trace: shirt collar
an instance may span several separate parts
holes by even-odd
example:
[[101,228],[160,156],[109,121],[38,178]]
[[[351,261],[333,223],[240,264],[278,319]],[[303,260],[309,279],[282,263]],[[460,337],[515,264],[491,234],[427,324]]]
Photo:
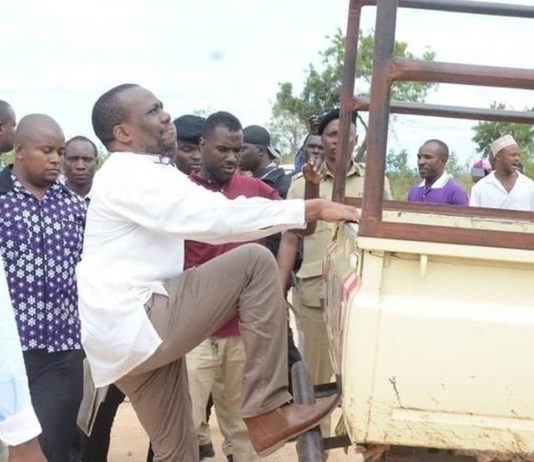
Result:
[[[492,183],[496,185],[504,190],[504,188],[501,183],[495,175],[495,171],[493,171],[481,180],[479,181],[483,181],[488,183]],[[529,183],[530,179],[525,175],[518,171],[517,176],[516,183]]]
[[278,168],[277,164],[274,161],[269,164],[259,173],[258,177],[259,179],[263,179],[270,174],[270,173]]
[[[363,176],[364,174],[364,167],[361,165],[354,162],[352,162],[351,166],[347,172],[347,177],[354,175],[359,176]],[[326,175],[327,176],[334,177],[334,174],[330,172],[330,171],[327,166]]]
[[212,180],[206,179],[201,176],[196,172],[192,172],[189,176],[194,182],[203,186],[211,190],[223,191],[231,183],[234,178],[238,173],[234,173],[228,182],[222,185]]
[[115,151],[110,153],[110,156],[121,155],[135,156],[137,158],[143,158],[151,161],[158,164],[172,165],[175,163],[171,157],[165,156],[159,154],[143,153],[137,153],[126,151]]
[[[55,180],[45,191],[45,196],[49,194],[58,194],[62,192],[66,192],[70,195],[77,195],[66,186],[62,184],[59,180]],[[32,193],[28,191],[15,175],[11,171],[11,178],[12,186],[11,191],[22,193],[34,197]]]
[[[446,185],[449,180],[451,176],[445,170],[443,173],[428,189],[442,189]],[[425,180],[423,180],[419,185],[419,187],[425,187]]]

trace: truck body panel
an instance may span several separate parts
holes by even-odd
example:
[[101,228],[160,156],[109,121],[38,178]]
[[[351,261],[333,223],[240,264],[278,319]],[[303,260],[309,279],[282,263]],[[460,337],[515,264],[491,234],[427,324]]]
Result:
[[[325,310],[336,372],[342,376],[343,410],[349,434],[355,443],[377,443],[435,448],[523,453],[534,453],[534,372],[529,363],[529,353],[534,350],[534,282],[534,251],[359,237],[357,224],[338,227],[324,265],[324,274],[326,281]],[[517,229],[533,232],[534,223],[459,217],[439,217],[440,225],[499,230]],[[430,219],[427,215],[390,211],[385,213],[384,220],[418,223]]]

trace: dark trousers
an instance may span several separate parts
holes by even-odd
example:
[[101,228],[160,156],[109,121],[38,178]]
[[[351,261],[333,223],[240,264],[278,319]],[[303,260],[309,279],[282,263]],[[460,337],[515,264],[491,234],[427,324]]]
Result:
[[110,442],[110,436],[113,423],[118,407],[123,402],[125,395],[115,386],[110,384],[108,391],[104,400],[99,407],[92,430],[91,435],[86,440],[84,445],[82,460],[84,462],[107,462],[107,458]]
[[83,352],[79,350],[51,353],[41,350],[24,351],[24,357],[32,403],[43,430],[39,438],[39,442],[48,462],[69,462],[70,453],[76,429],[76,421],[83,391]]

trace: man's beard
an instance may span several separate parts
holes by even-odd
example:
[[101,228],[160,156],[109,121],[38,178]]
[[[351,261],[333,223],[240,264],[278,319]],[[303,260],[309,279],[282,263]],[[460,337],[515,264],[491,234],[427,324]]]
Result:
[[177,142],[175,141],[171,142],[167,142],[162,138],[160,139],[159,139],[157,148],[158,152],[157,153],[162,156],[174,158],[175,154],[177,150]]

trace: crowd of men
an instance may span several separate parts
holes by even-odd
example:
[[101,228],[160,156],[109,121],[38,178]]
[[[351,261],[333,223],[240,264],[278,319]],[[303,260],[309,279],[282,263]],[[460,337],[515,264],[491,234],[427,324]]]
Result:
[[[243,128],[238,118],[227,112],[216,112],[205,118],[187,114],[172,120],[160,101],[150,91],[130,83],[110,89],[97,100],[91,113],[94,132],[110,154],[95,177],[99,161],[97,146],[84,135],[66,140],[58,123],[46,114],[28,114],[17,123],[14,109],[0,100],[0,152],[14,151],[14,164],[0,171],[0,396],[0,438],[9,446],[11,462],[106,462],[112,425],[118,407],[127,395],[151,441],[146,460],[161,462],[200,460],[215,453],[208,428],[212,404],[224,439],[223,452],[229,461],[256,461],[298,434],[320,423],[324,435],[330,432],[329,412],[338,404],[338,395],[320,400],[314,405],[293,405],[289,388],[291,366],[303,358],[315,384],[330,382],[333,373],[323,312],[322,262],[331,237],[331,222],[359,219],[355,208],[330,202],[338,152],[339,109],[311,120],[311,130],[296,158],[297,171],[290,175],[280,165],[281,156],[265,128],[254,124]],[[534,211],[534,183],[520,172],[520,149],[512,136],[506,135],[492,142],[489,162],[479,161],[474,168],[471,195],[445,170],[450,150],[442,140],[427,140],[416,153],[421,182],[408,191],[407,201]],[[363,196],[365,168],[348,157],[346,196]],[[298,348],[288,322],[287,291],[291,286],[298,333]],[[357,144],[356,124],[352,123],[349,141],[351,152]],[[386,178],[384,198],[391,199],[390,186]]]

